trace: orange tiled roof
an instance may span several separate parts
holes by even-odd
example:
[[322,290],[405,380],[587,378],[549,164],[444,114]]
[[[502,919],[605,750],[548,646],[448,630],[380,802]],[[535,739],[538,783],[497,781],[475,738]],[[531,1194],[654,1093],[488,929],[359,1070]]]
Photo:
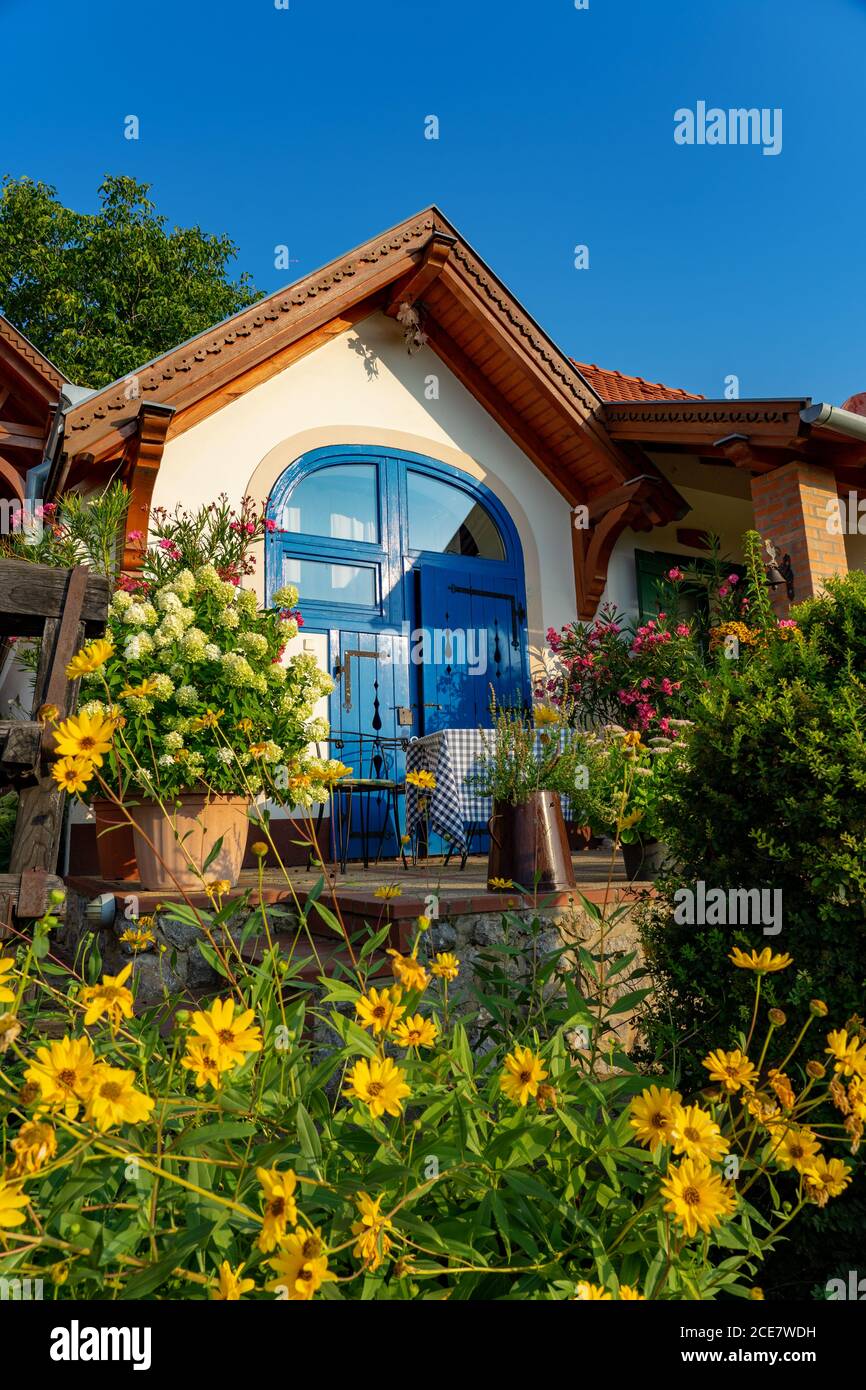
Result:
[[589,384],[603,401],[699,400],[705,397],[677,388],[672,388],[660,383],[649,382],[640,377],[630,376],[615,370],[604,369],[595,364],[587,364],[571,359]]

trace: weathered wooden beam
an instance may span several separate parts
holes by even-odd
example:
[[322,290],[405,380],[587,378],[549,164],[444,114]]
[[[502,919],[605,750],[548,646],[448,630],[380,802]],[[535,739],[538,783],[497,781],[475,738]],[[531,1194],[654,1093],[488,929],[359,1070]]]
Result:
[[[20,560],[0,560],[0,636],[41,637],[45,618],[61,618],[65,603],[70,571]],[[104,631],[109,597],[108,579],[88,573],[81,613],[87,638],[97,635]]]
[[40,761],[43,726],[36,721],[0,721],[0,789],[6,784],[21,785],[22,780],[29,780],[36,774]]
[[44,429],[40,426],[18,422],[0,420],[0,442],[3,446],[37,450],[41,450],[45,434]]

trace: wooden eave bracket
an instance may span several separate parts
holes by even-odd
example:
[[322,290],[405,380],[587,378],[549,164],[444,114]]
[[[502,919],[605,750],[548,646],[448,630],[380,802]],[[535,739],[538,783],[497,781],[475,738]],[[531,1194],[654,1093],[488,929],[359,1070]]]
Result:
[[396,318],[402,306],[413,306],[424,294],[441,273],[451,256],[457,238],[442,232],[434,231],[427,243],[420,263],[415,271],[398,283],[391,296],[385,310],[387,316]]
[[128,535],[131,530],[147,532],[147,521],[141,514],[148,514],[170,424],[175,412],[175,407],[158,402],[142,400],[137,419],[138,429],[132,452],[132,459],[129,474],[130,505],[127,512],[124,540],[123,569],[139,569],[142,563],[143,549],[129,540]]

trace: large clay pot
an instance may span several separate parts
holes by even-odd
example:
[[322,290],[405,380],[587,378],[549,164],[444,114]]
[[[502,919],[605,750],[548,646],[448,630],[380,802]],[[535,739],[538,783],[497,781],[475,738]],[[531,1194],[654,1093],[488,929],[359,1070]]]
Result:
[[488,865],[488,880],[495,878],[510,880],[528,891],[549,892],[574,888],[575,880],[567,832],[562,814],[560,794],[548,791],[532,792],[526,801],[516,805],[495,802],[489,824],[490,846]]
[[106,798],[94,798],[92,805],[95,823],[97,852],[100,877],[111,882],[138,880],[133,828],[125,811],[114,802]]
[[[183,794],[174,805],[167,804],[165,813],[156,802],[144,801],[130,808],[135,824],[134,840],[141,885],[144,890],[172,892],[177,887],[202,891],[202,873],[206,881],[226,880],[234,887],[239,876],[247,839],[249,798]],[[217,855],[205,870],[205,863],[221,836],[222,843]]]

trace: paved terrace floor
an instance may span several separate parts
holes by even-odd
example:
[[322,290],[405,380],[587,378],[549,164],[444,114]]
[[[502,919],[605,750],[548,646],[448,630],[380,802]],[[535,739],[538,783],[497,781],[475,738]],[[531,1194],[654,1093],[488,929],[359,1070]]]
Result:
[[[363,914],[374,921],[388,915],[394,920],[419,915],[429,894],[436,894],[450,914],[492,912],[515,906],[527,899],[516,888],[505,891],[491,891],[487,882],[487,856],[470,856],[463,871],[457,858],[444,866],[441,856],[413,864],[404,869],[400,861],[384,861],[365,869],[362,864],[349,863],[344,874],[330,865],[325,867],[329,878],[321,897],[326,903],[334,892],[340,902],[354,916]],[[609,878],[616,898],[631,889],[644,888],[645,884],[628,885],[621,856],[617,854],[611,871],[611,852],[598,848],[573,855],[573,862],[577,889],[596,902],[603,900]],[[138,897],[140,914],[151,913],[162,903],[180,899],[180,894],[143,891],[135,882],[111,882],[94,877],[70,875],[66,880],[71,888],[87,898],[111,891],[121,907],[130,894]],[[287,870],[291,888],[279,870],[266,868],[261,894],[265,902],[302,901],[322,876],[322,870],[293,867]],[[249,890],[256,900],[258,879],[255,870],[245,870],[230,897]],[[573,895],[567,891],[554,896],[539,894],[537,901],[564,903]],[[376,896],[376,890],[388,886],[399,888],[399,894],[387,900]],[[205,893],[189,893],[190,900],[203,906],[208,902]],[[533,901],[532,885],[526,885],[528,901]]]

